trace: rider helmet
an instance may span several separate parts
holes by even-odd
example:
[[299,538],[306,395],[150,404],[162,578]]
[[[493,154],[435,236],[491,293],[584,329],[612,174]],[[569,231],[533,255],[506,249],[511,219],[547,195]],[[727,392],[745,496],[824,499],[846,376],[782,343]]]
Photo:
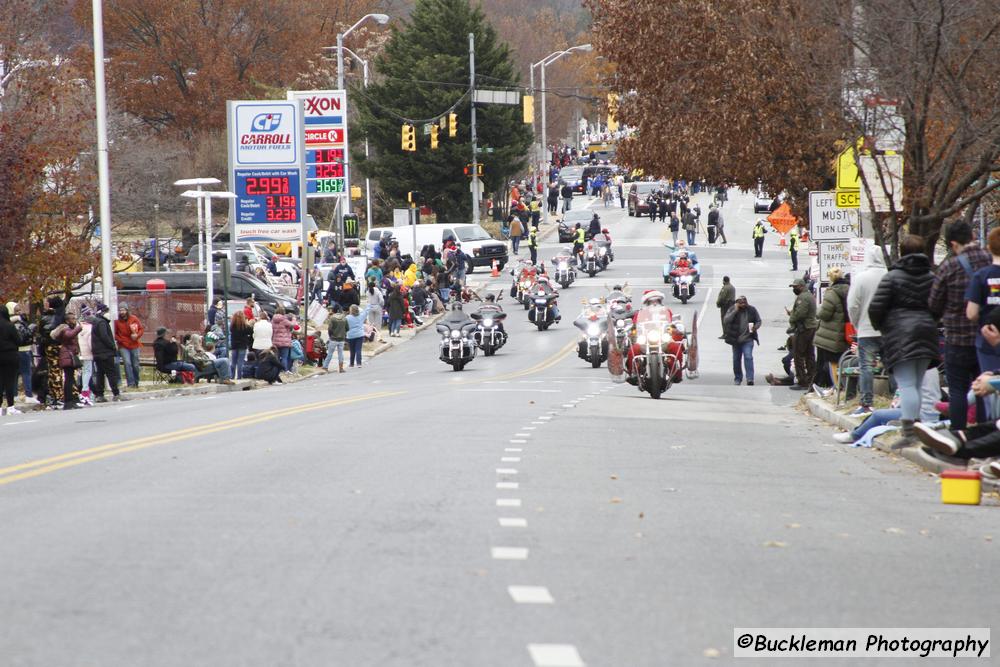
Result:
[[601,300],[598,298],[591,298],[588,302],[590,306],[597,306],[601,305]]
[[495,302],[496,298],[497,297],[493,294],[489,294],[485,297],[485,301],[490,303]]
[[601,232],[603,233],[601,234],[609,234],[609,232],[608,228],[602,228]]
[[623,289],[621,285],[614,285],[612,289],[612,291],[622,291],[622,289]]
[[659,305],[663,305],[665,298],[664,294],[657,290],[648,290],[643,294],[642,302],[643,306]]

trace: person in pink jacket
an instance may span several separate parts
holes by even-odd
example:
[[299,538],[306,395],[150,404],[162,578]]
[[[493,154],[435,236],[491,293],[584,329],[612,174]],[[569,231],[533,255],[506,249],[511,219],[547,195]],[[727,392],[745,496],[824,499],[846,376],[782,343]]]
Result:
[[279,360],[286,371],[291,371],[291,365],[292,333],[293,329],[298,329],[298,326],[293,319],[287,316],[283,306],[279,305],[275,310],[275,314],[271,321],[272,329],[272,342],[278,353]]

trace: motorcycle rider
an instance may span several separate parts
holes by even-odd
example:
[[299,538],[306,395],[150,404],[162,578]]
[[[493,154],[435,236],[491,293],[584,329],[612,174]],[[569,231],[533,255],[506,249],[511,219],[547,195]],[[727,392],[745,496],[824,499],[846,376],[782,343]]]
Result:
[[581,258],[582,259],[583,252],[586,239],[586,232],[580,223],[575,223],[575,232],[573,244],[573,254]]
[[594,213],[592,218],[589,224],[587,235],[592,238],[601,232],[601,226],[600,219],[598,214]]
[[[585,305],[580,314],[574,322],[574,326],[585,332],[587,328],[586,321],[606,321],[608,313],[608,309],[604,302],[599,298],[591,298]],[[584,338],[578,342],[578,353],[581,358],[587,358],[587,340]]]
[[[538,275],[536,283],[531,289],[535,292],[542,292],[546,295],[552,294],[558,297],[558,290],[551,283],[548,276],[543,273]],[[551,304],[554,322],[561,322],[561,315],[557,303],[557,299],[554,299]]]
[[[663,293],[657,290],[647,290],[644,294],[642,300],[642,306],[632,317],[634,325],[655,317],[667,323],[673,323],[673,315],[671,310],[664,305],[665,297]],[[672,376],[672,382],[676,383],[682,381],[686,349],[686,340],[684,335],[671,326],[667,329],[670,333],[671,338],[666,347],[666,353],[673,356],[675,360],[673,365],[670,369]],[[643,354],[642,346],[637,342],[633,342],[629,347],[626,356],[625,368],[627,373],[627,381],[631,384],[637,384],[638,369],[634,365],[635,356]]]
[[[497,300],[496,295],[492,294],[487,294],[482,304],[477,311],[483,317],[489,317],[489,313],[504,313],[503,309]],[[506,335],[503,323],[500,319],[494,323],[498,330],[506,340]]]

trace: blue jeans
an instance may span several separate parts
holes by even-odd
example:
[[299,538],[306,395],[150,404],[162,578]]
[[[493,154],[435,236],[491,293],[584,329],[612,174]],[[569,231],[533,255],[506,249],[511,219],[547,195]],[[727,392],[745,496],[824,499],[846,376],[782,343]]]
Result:
[[742,343],[732,344],[734,380],[741,383],[744,377],[743,367],[745,367],[747,382],[754,382],[754,372],[753,351],[754,341],[750,340]]
[[24,393],[27,398],[33,398],[31,377],[32,369],[32,353],[29,351],[25,352],[19,352],[19,372],[24,388]]
[[512,236],[511,241],[513,253],[517,254],[519,249],[519,245],[521,240],[521,236]]
[[896,380],[900,394],[901,404],[901,414],[900,419],[915,421],[919,418],[921,407],[921,388],[924,374],[930,363],[930,359],[914,359],[901,362],[892,367],[892,373]]
[[[973,380],[979,375],[979,364],[976,349],[972,346],[958,346],[946,344],[944,356],[945,364],[945,372],[949,390],[949,417],[951,424],[950,429],[961,430],[967,426],[968,404],[967,396]],[[977,422],[985,421],[985,413],[982,401],[977,401]]]
[[348,338],[348,343],[350,355],[350,366],[355,366],[356,365],[360,367],[362,364],[362,347],[364,339],[363,337],[359,337],[355,338]]
[[402,319],[390,319],[389,324],[389,334],[392,335],[398,334],[400,331]]
[[277,347],[278,356],[283,368],[287,371],[291,371],[291,347]]
[[890,409],[878,409],[869,414],[867,418],[857,427],[850,433],[855,442],[863,437],[870,429],[888,424],[891,421],[900,419],[902,412],[900,409],[888,408]]
[[687,238],[687,243],[689,246],[695,244],[695,234],[696,234],[695,230],[686,230]]
[[139,348],[131,349],[119,348],[119,353],[123,362],[128,387],[138,387],[140,374],[140,361]]
[[327,347],[327,353],[323,363],[323,368],[327,370],[332,362],[334,353],[336,352],[338,359],[338,365],[342,368],[344,360],[344,351],[345,341],[339,341],[329,340]]
[[874,366],[876,354],[881,350],[881,337],[863,337],[858,339],[858,350],[860,369],[859,384],[860,406],[870,407],[873,403],[874,393]]
[[232,379],[230,364],[228,358],[217,358],[212,363],[220,381],[227,381]]
[[186,372],[197,373],[197,368],[193,364],[177,361],[165,365],[164,368],[167,371]]
[[236,378],[241,380],[243,377],[243,368],[247,353],[247,349],[243,348],[234,348],[232,351],[231,368]]

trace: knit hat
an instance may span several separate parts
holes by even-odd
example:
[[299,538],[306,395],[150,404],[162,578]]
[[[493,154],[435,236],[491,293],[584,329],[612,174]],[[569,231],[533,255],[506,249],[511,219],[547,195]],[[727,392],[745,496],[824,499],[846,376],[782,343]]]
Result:
[[163,327],[159,327],[156,331],[156,333],[158,337],[162,336],[167,332],[167,328]]

